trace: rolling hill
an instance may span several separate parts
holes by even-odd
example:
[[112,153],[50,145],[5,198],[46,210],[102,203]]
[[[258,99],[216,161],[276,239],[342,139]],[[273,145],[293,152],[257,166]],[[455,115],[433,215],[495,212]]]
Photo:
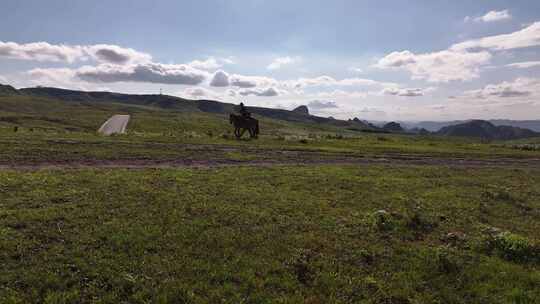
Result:
[[468,122],[441,128],[441,129],[435,133],[439,135],[450,136],[474,137],[492,140],[505,140],[535,137],[540,136],[540,133],[535,132],[527,129],[509,126],[496,126],[489,121],[479,120],[473,120]]
[[[226,114],[234,112],[234,104],[210,100],[190,100],[178,97],[165,95],[147,95],[127,94],[108,92],[91,92],[45,87],[24,88],[17,90],[8,86],[4,86],[12,89],[5,89],[6,95],[10,94],[44,98],[68,102],[103,104],[110,103],[123,104],[156,108],[167,110],[186,112],[199,112],[219,114]],[[377,129],[359,120],[351,120],[347,121],[310,115],[306,106],[303,106],[303,111],[278,109],[259,107],[247,107],[250,112],[257,115],[271,119],[289,121],[287,122],[311,123],[347,128],[360,131],[365,130],[375,131]]]
[[[444,127],[465,123],[471,120],[456,120],[454,121],[431,121],[409,122],[400,122],[403,126],[409,129],[417,128],[419,129],[423,128],[427,130],[432,132],[437,131]],[[528,129],[532,130],[536,132],[540,132],[540,120],[521,120],[499,119],[490,119],[489,122],[496,126],[509,126]]]

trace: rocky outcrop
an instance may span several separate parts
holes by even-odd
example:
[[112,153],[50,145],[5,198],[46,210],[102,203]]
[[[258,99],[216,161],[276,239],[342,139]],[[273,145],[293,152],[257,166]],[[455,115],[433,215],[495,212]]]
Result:
[[292,111],[294,112],[305,115],[310,115],[309,112],[309,110],[307,106],[303,105],[299,106]]

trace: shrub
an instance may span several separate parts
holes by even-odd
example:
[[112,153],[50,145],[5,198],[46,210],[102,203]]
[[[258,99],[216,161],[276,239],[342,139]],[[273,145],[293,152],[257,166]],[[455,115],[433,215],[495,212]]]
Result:
[[371,214],[371,221],[372,227],[379,231],[387,231],[391,230],[395,228],[395,223],[391,215],[387,211],[383,210],[379,210]]
[[507,260],[517,262],[533,262],[540,257],[539,251],[540,249],[536,244],[534,244],[528,239],[524,237],[507,231],[501,232],[497,232],[497,229],[492,229],[488,232],[488,236],[483,239],[483,248],[489,253],[494,253]]
[[492,243],[497,253],[506,259],[514,261],[525,261],[532,260],[537,254],[535,246],[526,238],[519,235],[508,232],[502,232],[493,238]]

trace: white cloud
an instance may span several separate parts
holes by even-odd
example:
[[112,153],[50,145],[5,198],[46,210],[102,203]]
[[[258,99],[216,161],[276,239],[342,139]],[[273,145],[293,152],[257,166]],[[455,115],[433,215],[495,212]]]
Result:
[[222,67],[224,65],[220,63],[219,63],[217,59],[213,57],[209,57],[209,58],[203,61],[197,60],[195,60],[187,64],[196,69],[209,70],[214,70]]
[[246,76],[234,74],[229,77],[230,85],[242,88],[247,88],[264,87],[273,86],[277,84],[276,80],[268,77],[258,76]]
[[280,95],[280,91],[274,88],[270,87],[271,88],[261,89],[247,89],[241,90],[237,93],[243,96],[247,96],[252,95],[262,97],[272,97]]
[[105,63],[118,64],[139,63],[150,62],[152,58],[149,54],[139,52],[133,49],[129,48],[123,48],[115,45],[97,44],[99,45],[85,46],[81,47],[84,51],[84,52],[95,60],[99,62]]
[[225,72],[221,70],[220,70],[216,72],[215,72],[210,82],[210,86],[217,87],[228,87],[230,83],[229,80],[229,75]]
[[283,66],[292,64],[297,62],[301,60],[301,58],[299,57],[291,57],[288,56],[284,57],[279,57],[274,59],[272,63],[267,66],[267,69],[272,70],[276,70],[282,68]]
[[485,15],[478,17],[474,18],[474,17],[467,16],[463,21],[468,22],[472,21],[477,22],[492,22],[506,20],[512,19],[512,15],[507,11],[509,10],[504,10],[500,11],[490,11],[485,14]]
[[78,81],[75,77],[76,71],[68,68],[49,68],[47,69],[37,68],[29,71],[27,73],[30,77],[31,83],[41,86],[45,86],[58,87],[72,89],[87,89],[87,85],[83,82]]
[[41,61],[64,62],[72,63],[76,61],[85,61],[91,59],[100,62],[118,64],[123,64],[139,62],[147,62],[151,60],[151,56],[147,54],[139,52],[129,48],[123,48],[119,46],[102,44],[82,46],[78,45],[55,45],[44,42],[37,42],[24,44],[20,44],[13,42],[4,42],[0,41],[0,57],[4,57],[14,59]]
[[118,65],[103,64],[95,67],[87,66],[77,69],[76,76],[81,79],[90,82],[142,82],[168,84],[195,85],[202,83],[209,75],[207,72],[195,69],[189,65],[181,64],[171,64],[148,63],[144,64],[139,64],[122,66]]
[[521,68],[526,69],[524,68],[539,67],[540,65],[540,61],[531,61],[527,62],[521,62],[509,64],[506,65],[506,67],[519,68]]
[[492,36],[475,39],[470,40],[452,45],[450,49],[452,51],[462,51],[483,49],[498,50],[506,50],[536,46],[540,46],[540,22],[535,22],[527,27],[512,33]]
[[536,22],[523,29],[509,34],[492,36],[470,40],[452,45],[449,49],[437,52],[416,54],[407,50],[399,52],[393,52],[380,59],[374,67],[385,69],[401,69],[409,71],[412,75],[412,79],[424,79],[430,82],[446,82],[458,80],[463,81],[468,81],[479,77],[480,69],[485,65],[490,62],[492,55],[489,51],[497,51],[536,46],[540,46],[540,22]]
[[538,98],[540,95],[540,79],[534,78],[520,77],[511,82],[505,81],[498,84],[490,84],[481,89],[466,91],[463,95],[458,98],[468,100],[471,98],[476,99],[488,99],[494,101],[505,99],[526,98]]
[[387,88],[383,89],[381,93],[384,95],[400,96],[405,97],[415,97],[424,96],[425,94],[434,90],[435,89],[431,87],[429,88],[424,88],[426,89],[420,88]]
[[[512,18],[508,10],[504,10],[500,11],[490,11],[484,15],[476,18],[474,18],[475,23],[476,22],[493,22],[497,21],[508,20]],[[466,21],[468,21],[467,19],[466,17]]]
[[361,68],[357,67],[351,67],[347,70],[357,73],[362,73],[365,71]]
[[491,58],[491,54],[485,51],[473,53],[471,52],[446,50],[432,53],[417,54],[407,51],[395,52],[391,53],[379,60],[375,67],[386,69],[403,69],[409,71],[412,75],[413,79],[424,79],[430,82],[447,82],[455,80],[469,80],[479,77],[480,67],[489,62]]
[[44,61],[59,61],[72,62],[86,55],[80,46],[52,45],[46,42],[39,42],[24,44],[20,44],[13,42],[4,42],[0,41],[0,57],[5,57],[13,59]]

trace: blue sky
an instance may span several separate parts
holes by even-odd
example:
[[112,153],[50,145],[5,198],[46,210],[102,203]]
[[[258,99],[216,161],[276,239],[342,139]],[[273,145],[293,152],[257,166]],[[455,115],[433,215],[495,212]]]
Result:
[[437,120],[482,118],[540,119],[540,1],[321,1],[241,0],[155,1],[56,1],[3,0],[0,4],[0,82],[22,87],[41,85],[88,90],[105,90],[132,93],[155,93],[162,89],[167,94],[196,99],[210,99],[289,109],[306,103],[313,113],[324,116],[378,120]]

